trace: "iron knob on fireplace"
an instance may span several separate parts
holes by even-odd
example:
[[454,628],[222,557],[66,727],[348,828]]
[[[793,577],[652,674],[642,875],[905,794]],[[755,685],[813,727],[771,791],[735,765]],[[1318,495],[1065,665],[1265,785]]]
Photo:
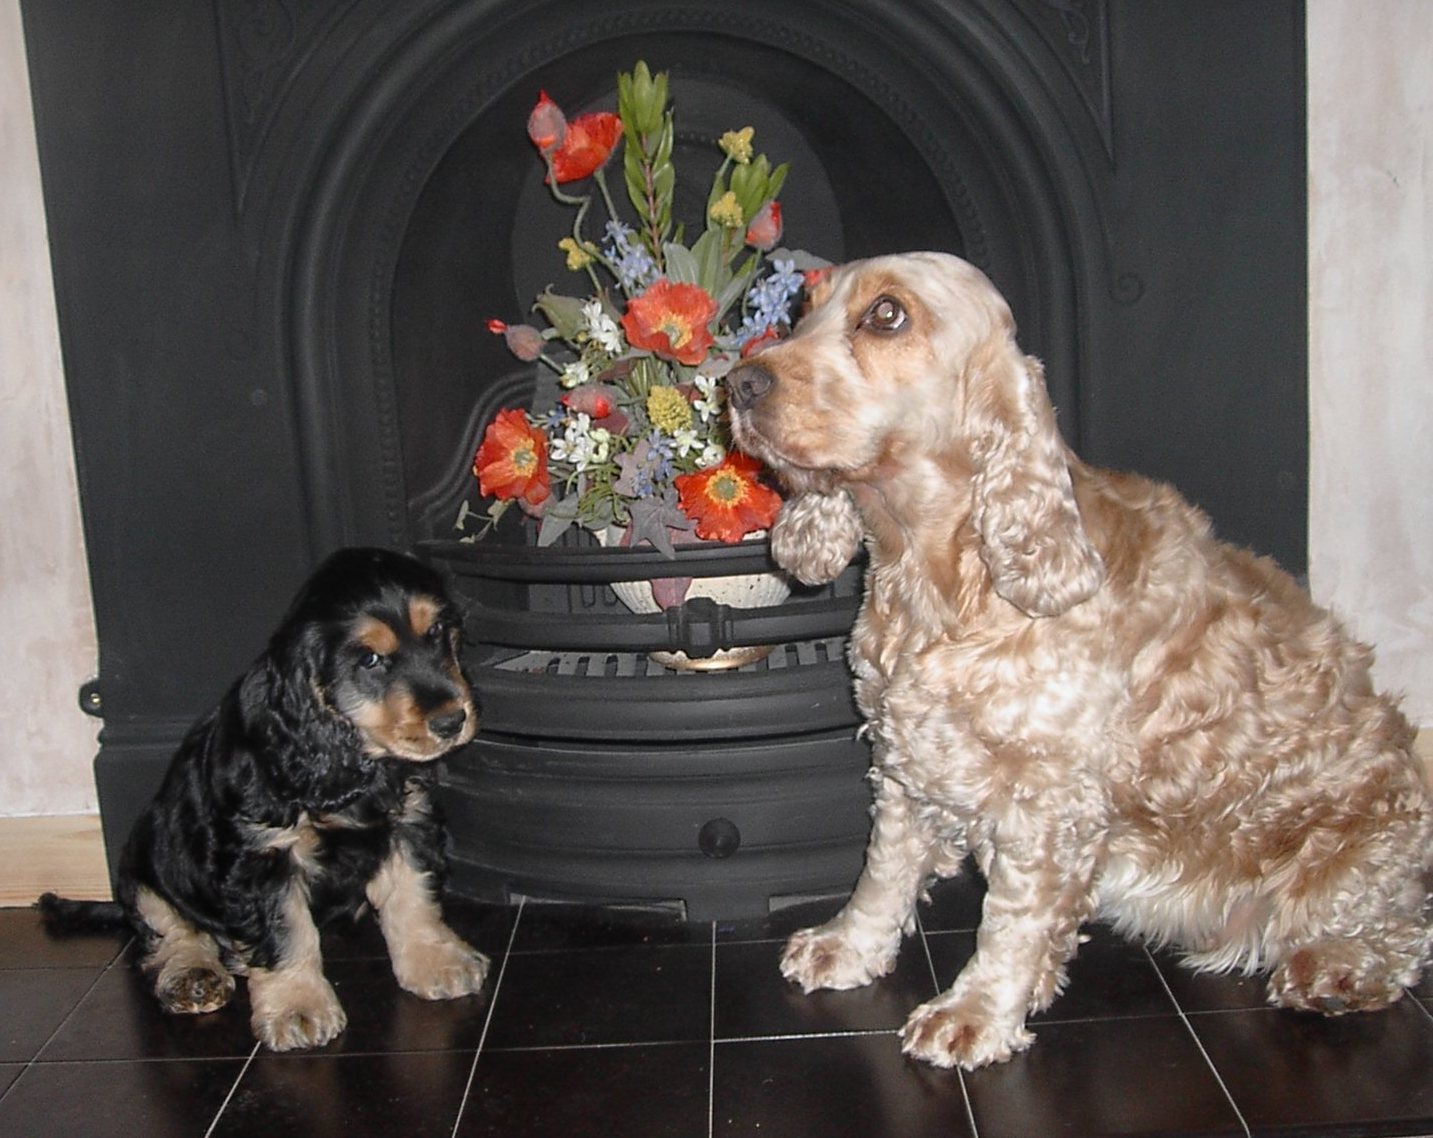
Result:
[[698,834],[698,846],[707,858],[722,859],[729,857],[736,852],[740,844],[741,836],[739,828],[728,819],[719,817],[708,820],[703,824]]

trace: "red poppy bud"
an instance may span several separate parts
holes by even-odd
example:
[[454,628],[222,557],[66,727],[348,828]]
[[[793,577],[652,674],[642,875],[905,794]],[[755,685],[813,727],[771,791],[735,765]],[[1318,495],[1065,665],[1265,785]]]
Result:
[[540,91],[538,101],[529,115],[528,128],[529,138],[538,149],[545,154],[555,151],[563,145],[567,131],[566,119],[559,107],[547,95],[545,91]]
[[517,359],[526,362],[536,361],[541,355],[545,340],[540,330],[528,324],[506,325],[502,333],[508,348]]
[[775,247],[782,234],[782,213],[780,203],[774,200],[765,204],[752,220],[746,232],[745,239],[746,244],[761,251],[768,251]]
[[491,318],[486,323],[486,327],[489,332],[495,335],[503,335],[507,328],[506,322],[496,318]]
[[601,385],[586,385],[575,388],[561,397],[561,403],[572,411],[589,415],[594,420],[604,419],[613,414],[616,407],[614,397],[614,389]]

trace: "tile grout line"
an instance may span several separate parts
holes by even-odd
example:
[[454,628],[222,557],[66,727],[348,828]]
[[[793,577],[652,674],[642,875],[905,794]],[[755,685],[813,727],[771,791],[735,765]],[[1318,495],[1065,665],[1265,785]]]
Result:
[[714,1138],[714,1108],[715,1056],[716,1040],[715,1033],[717,969],[716,971],[717,924],[715,920],[710,923],[711,964],[709,990],[709,1046],[708,1111],[707,1138]]
[[7,1097],[25,1074],[37,1064],[42,1053],[53,1041],[100,982],[123,956],[132,941],[132,938],[124,943],[103,967],[99,968],[89,985],[47,1037],[23,1063],[21,1072],[0,1095],[0,1099]]
[[205,1132],[204,1138],[210,1138],[235,1094],[262,1046],[260,1042],[256,1040],[243,1065]]
[[1154,958],[1147,945],[1142,945],[1142,949],[1148,962],[1153,969],[1167,995],[1173,1004],[1182,1023],[1189,1033],[1206,1064],[1225,1096],[1247,1138],[1252,1138],[1252,1132],[1248,1123],[1219,1071],[1194,1028],[1189,1016],[1174,994],[1163,972]]
[[[926,960],[934,991],[938,996],[942,989],[934,965],[929,946],[928,938],[918,905],[914,914],[920,941]],[[976,1123],[965,1077],[965,1071],[957,1066],[956,1070],[964,1107],[972,1138],[979,1138],[979,1131]]]
[[526,897],[519,900],[518,909],[489,998],[489,1007],[454,1120],[450,1138],[456,1137],[471,1094],[471,1089],[476,1076],[476,1071],[497,1004],[502,982],[520,924],[525,911]]

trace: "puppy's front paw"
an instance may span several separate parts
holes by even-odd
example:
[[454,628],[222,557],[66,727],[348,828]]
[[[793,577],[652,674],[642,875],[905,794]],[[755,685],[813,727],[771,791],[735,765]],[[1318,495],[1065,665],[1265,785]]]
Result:
[[949,999],[943,996],[920,1006],[909,1017],[903,1029],[903,1053],[946,1069],[957,1066],[969,1070],[993,1063],[1004,1062],[1033,1043],[1034,1036],[1021,1021],[1005,1022],[978,1006],[978,1001],[968,998]]
[[155,993],[165,1011],[174,1014],[202,1014],[214,1011],[226,1005],[235,991],[235,981],[227,971],[216,965],[212,967],[200,966],[167,970],[161,974],[155,986]]
[[895,951],[868,950],[856,945],[848,932],[828,925],[798,931],[788,940],[780,965],[781,973],[786,979],[796,982],[808,993],[820,989],[844,990],[863,986],[891,971],[896,959]]
[[452,999],[474,994],[481,990],[490,966],[490,960],[455,935],[438,941],[408,948],[400,957],[395,956],[393,963],[395,975],[401,987],[411,993],[427,1000]]
[[322,1046],[338,1036],[346,1026],[346,1015],[330,984],[321,976],[315,980],[293,981],[276,983],[272,980],[256,989],[251,983],[251,997],[254,1005],[251,1024],[255,1036],[273,1051],[284,1051]]

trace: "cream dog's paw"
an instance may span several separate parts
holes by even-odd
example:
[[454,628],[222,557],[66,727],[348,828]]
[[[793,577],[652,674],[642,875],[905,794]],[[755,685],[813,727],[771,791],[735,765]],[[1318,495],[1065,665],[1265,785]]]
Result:
[[847,931],[827,926],[797,931],[788,941],[780,965],[783,977],[799,984],[806,993],[821,989],[845,990],[863,986],[892,971],[897,953],[865,950],[855,944]]
[[1035,1037],[1020,1020],[1010,1022],[991,1015],[975,1000],[958,998],[954,1001],[941,997],[920,1006],[909,1017],[903,1029],[903,1053],[943,1068],[960,1067],[967,1070],[1005,1061],[1032,1045]]

